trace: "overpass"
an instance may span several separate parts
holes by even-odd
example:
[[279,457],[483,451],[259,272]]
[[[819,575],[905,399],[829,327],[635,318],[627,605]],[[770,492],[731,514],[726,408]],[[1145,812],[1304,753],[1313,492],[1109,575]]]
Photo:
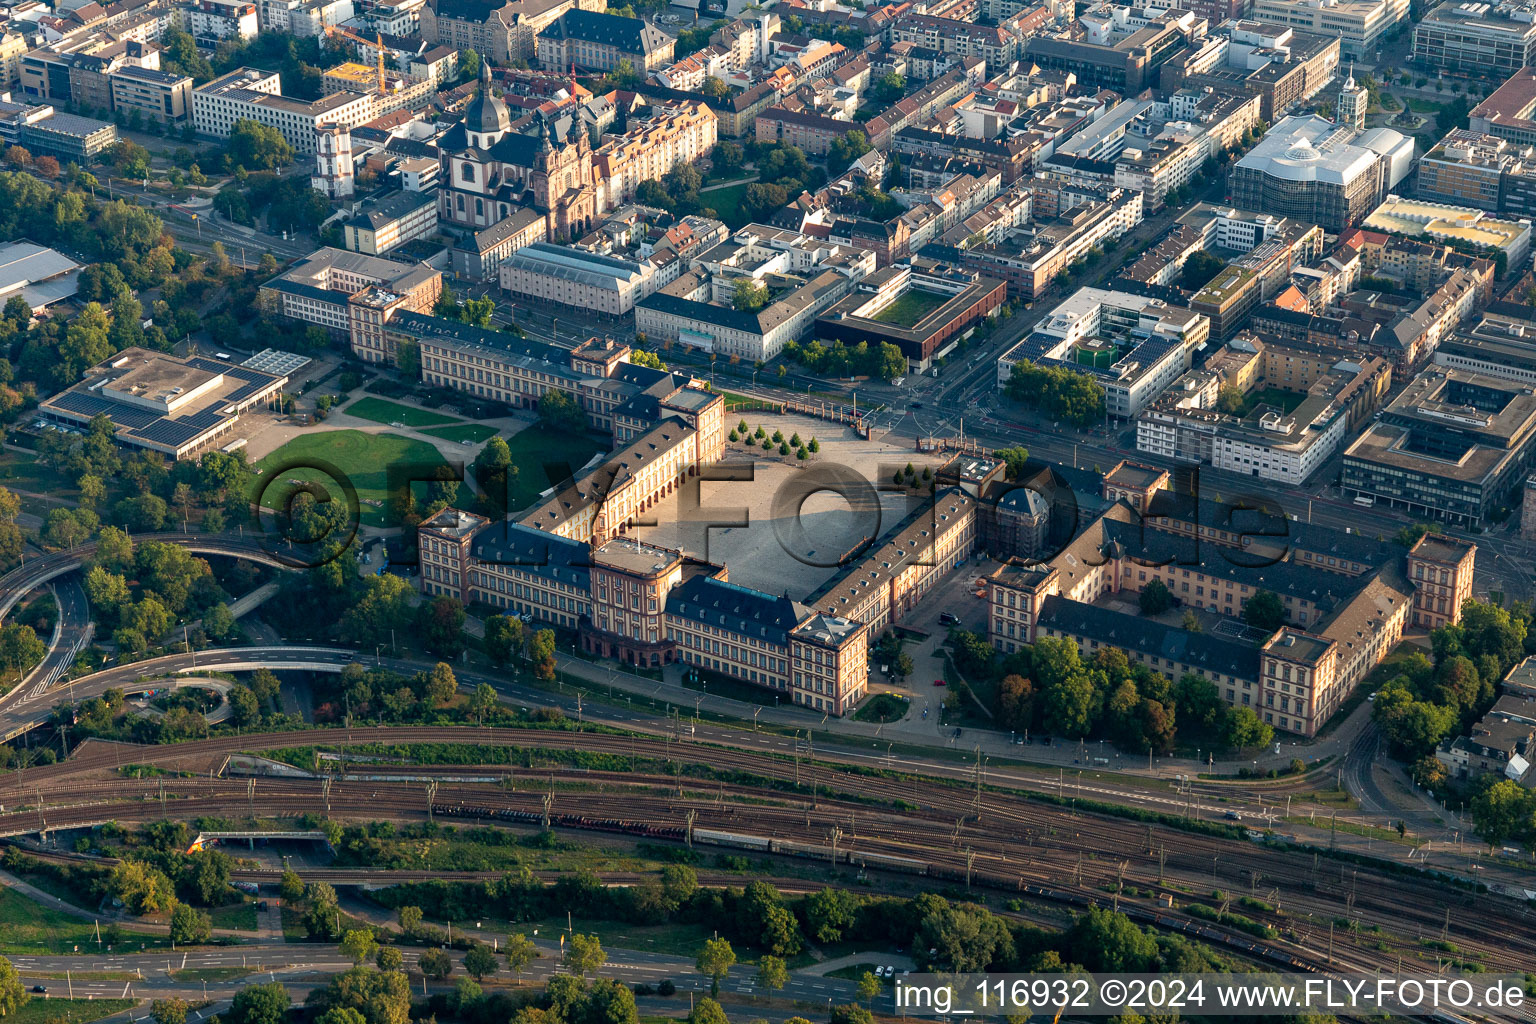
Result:
[[[22,565],[0,577],[0,619],[4,619],[26,593],[61,576],[80,568],[96,554],[97,542],[92,541],[76,547],[23,561]],[[261,537],[255,535],[251,537],[185,532],[139,533],[131,537],[135,544],[154,542],[171,543],[197,554],[237,557],[281,568],[294,568],[293,561],[275,554]]]
[[[225,648],[167,655],[117,666],[81,677],[72,682],[71,691],[76,702],[99,696],[112,687],[129,689],[141,682],[140,689],[152,686],[156,677],[214,672],[247,672],[259,669],[339,672],[354,661],[365,661],[364,655],[350,649],[313,646],[265,646],[261,647]],[[51,713],[51,707],[29,701],[24,704],[15,702],[0,708],[0,742],[6,742],[47,722]]]

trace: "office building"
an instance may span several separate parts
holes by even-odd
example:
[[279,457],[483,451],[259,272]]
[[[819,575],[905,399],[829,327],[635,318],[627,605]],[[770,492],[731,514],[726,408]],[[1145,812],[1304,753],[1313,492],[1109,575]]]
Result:
[[1476,0],[1448,0],[1431,9],[1414,25],[1412,59],[1421,66],[1480,77],[1486,76],[1502,79],[1536,62],[1536,5],[1530,0],[1509,0],[1493,3]]
[[1479,250],[1504,252],[1510,268],[1520,267],[1530,251],[1531,222],[1498,219],[1480,209],[1409,199],[1390,194],[1362,223],[1362,229],[1415,238],[1429,238],[1441,243],[1473,247]]
[[160,70],[129,65],[118,69],[109,75],[113,110],[130,113],[137,110],[140,115],[164,124],[184,123],[190,115],[193,81],[191,77]]
[[1410,8],[1409,0],[1254,0],[1250,15],[1254,20],[1282,25],[1321,35],[1340,38],[1342,57],[1374,63],[1378,60],[1377,52],[1385,38],[1409,20]]
[[538,60],[543,67],[566,70],[573,66],[592,71],[609,71],[617,69],[622,61],[629,61],[637,73],[642,75],[671,62],[676,40],[645,20],[576,8],[566,11],[538,34],[536,44]]
[[1438,521],[1464,529],[1482,528],[1499,507],[1516,503],[1536,455],[1536,397],[1529,385],[1434,364],[1422,372],[1345,451],[1340,486],[1347,496],[1405,512],[1416,519]]
[[602,13],[605,9],[604,0],[430,0],[420,11],[421,37],[429,44],[451,47],[457,50],[472,49],[498,64],[505,65],[516,59],[531,60],[536,58],[536,36],[567,11],[575,9]]
[[501,288],[520,300],[528,300],[537,307],[558,306],[615,317],[630,313],[636,304],[656,289],[655,269],[649,260],[630,260],[601,255],[570,247],[539,242],[517,250],[501,262],[498,269]]
[[381,255],[407,242],[432,235],[438,227],[436,197],[429,193],[401,191],[365,203],[356,215],[344,222],[343,227],[346,249],[372,255]]
[[375,97],[368,94],[337,92],[314,101],[303,101],[281,95],[279,74],[250,68],[238,68],[194,89],[192,95],[192,113],[194,125],[199,134],[227,139],[237,120],[250,120],[275,128],[289,143],[297,155],[308,156],[316,153],[316,137],[321,126],[334,124],[348,129],[367,122],[376,116]]
[[87,371],[84,380],[40,403],[38,413],[45,421],[83,431],[97,415],[105,415],[112,421],[116,441],[126,447],[156,452],[175,460],[195,457],[236,437],[243,412],[276,403],[288,378],[260,370],[202,357],[185,358],[131,347],[115,354],[106,362]]
[[1497,136],[1521,146],[1536,146],[1536,122],[1531,115],[1536,108],[1536,67],[1526,67],[1517,71],[1470,112],[1468,127],[1472,132]]
[[1207,341],[1211,328],[1209,318],[1191,310],[1137,294],[1083,287],[1054,308],[1028,335],[997,360],[998,387],[1007,387],[1015,365],[1027,361],[1036,366],[1066,366],[1092,376],[1105,389],[1107,415],[1122,419],[1133,418],[1190,366],[1193,352]]
[[1330,233],[1341,233],[1372,211],[1413,168],[1414,141],[1390,129],[1376,128],[1362,133],[1313,115],[1285,118],[1269,130],[1261,141],[1237,162],[1230,173],[1231,194],[1235,205],[1317,223]]
[[442,292],[442,274],[425,264],[409,264],[365,254],[327,247],[318,250],[264,284],[258,294],[258,306],[270,315],[280,315],[320,326],[341,336],[349,333],[348,299],[370,287],[378,286],[399,297],[407,308],[419,312],[429,312]]

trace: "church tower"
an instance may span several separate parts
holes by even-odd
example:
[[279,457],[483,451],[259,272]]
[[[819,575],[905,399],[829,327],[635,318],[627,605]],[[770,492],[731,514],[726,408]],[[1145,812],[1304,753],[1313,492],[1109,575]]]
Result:
[[1337,123],[1350,126],[1358,131],[1364,129],[1366,112],[1369,102],[1369,92],[1357,83],[1353,76],[1353,64],[1350,73],[1340,92],[1337,103],[1336,118]]
[[349,129],[343,124],[324,123],[315,128],[316,164],[311,180],[311,187],[333,199],[351,197],[355,192],[354,167]]

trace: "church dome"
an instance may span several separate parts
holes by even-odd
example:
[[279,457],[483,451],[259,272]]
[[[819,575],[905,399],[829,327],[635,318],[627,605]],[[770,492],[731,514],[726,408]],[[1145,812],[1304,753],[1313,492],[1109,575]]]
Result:
[[492,94],[489,64],[482,61],[480,73],[480,90],[467,109],[464,120],[465,127],[470,131],[484,134],[503,133],[509,131],[510,121],[508,110],[504,102]]

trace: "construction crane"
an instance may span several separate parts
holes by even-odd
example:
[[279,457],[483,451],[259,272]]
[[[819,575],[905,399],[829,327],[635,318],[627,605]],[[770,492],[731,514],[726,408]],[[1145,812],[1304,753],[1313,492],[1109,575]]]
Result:
[[381,95],[385,95],[388,91],[386,82],[385,59],[386,48],[382,41],[382,35],[377,36],[376,41],[370,41],[350,31],[339,26],[328,26],[326,30],[328,35],[337,35],[349,39],[362,46],[377,49],[377,92]]

